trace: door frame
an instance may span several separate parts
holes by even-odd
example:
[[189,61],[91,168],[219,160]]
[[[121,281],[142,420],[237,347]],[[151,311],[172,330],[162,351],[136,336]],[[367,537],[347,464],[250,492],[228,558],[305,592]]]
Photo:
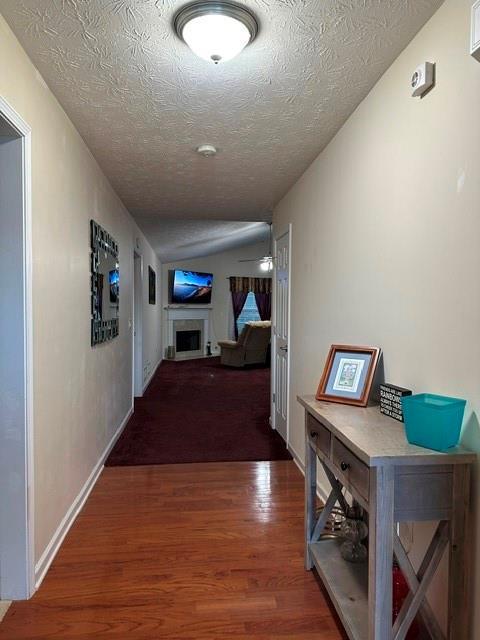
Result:
[[[23,361],[23,417],[17,435],[22,443],[20,447],[15,443],[8,455],[18,472],[15,484],[5,482],[0,468],[0,481],[2,488],[0,497],[7,509],[15,500],[16,510],[10,509],[12,513],[18,512],[18,502],[19,493],[23,494],[20,511],[21,515],[17,521],[11,523],[11,529],[16,529],[17,539],[21,536],[25,541],[24,547],[20,553],[14,554],[15,558],[7,570],[7,575],[2,575],[0,598],[5,599],[26,599],[32,596],[35,591],[34,520],[34,414],[33,391],[33,297],[32,274],[32,183],[31,128],[6,100],[0,96],[0,115],[20,136],[22,147],[22,213],[23,231],[21,260],[23,264],[23,341],[21,357]],[[0,549],[0,558],[8,551],[8,541],[5,549]]]
[[[132,308],[133,327],[132,336],[132,407],[136,397],[143,397],[143,274],[144,266],[142,254],[135,248],[133,250],[133,266],[132,281],[133,285]],[[137,363],[136,332],[140,332],[140,350],[141,352],[140,359]],[[136,263],[137,259],[139,262],[139,270],[140,274],[139,281],[137,283]],[[140,319],[137,324],[136,319],[139,313]]]
[[285,225],[281,225],[277,229],[273,223],[273,254],[274,258],[273,262],[272,295],[272,336],[271,359],[271,386],[270,399],[271,427],[276,430],[275,417],[274,395],[275,391],[275,373],[276,335],[275,331],[276,325],[276,265],[277,243],[280,238],[287,234],[289,235],[288,248],[289,252],[288,269],[288,300],[287,304],[288,324],[288,332],[289,346],[287,354],[287,391],[286,432],[287,438],[286,443],[287,449],[290,445],[290,382],[291,360],[290,338],[291,336],[291,286],[292,264],[292,222]]

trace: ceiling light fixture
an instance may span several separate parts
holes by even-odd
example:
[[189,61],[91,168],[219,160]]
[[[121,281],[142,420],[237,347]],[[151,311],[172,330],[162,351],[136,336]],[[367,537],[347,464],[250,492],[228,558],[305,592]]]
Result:
[[273,258],[270,256],[266,256],[261,260],[260,264],[260,268],[262,271],[269,272],[273,270]]
[[217,64],[231,59],[238,55],[247,45],[253,41],[258,32],[258,23],[252,12],[243,6],[227,1],[215,1],[207,0],[188,4],[177,13],[174,19],[174,27],[177,34],[192,50],[199,57]]
[[196,150],[198,154],[199,154],[205,157],[211,157],[215,155],[216,155],[217,151],[216,147],[214,145],[208,144],[203,144],[199,146],[198,146]]

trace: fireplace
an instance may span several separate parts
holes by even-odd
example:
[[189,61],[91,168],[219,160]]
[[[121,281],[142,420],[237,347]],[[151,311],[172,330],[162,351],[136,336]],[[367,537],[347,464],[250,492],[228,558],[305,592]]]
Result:
[[198,351],[201,347],[201,330],[178,330],[175,335],[176,339],[176,353],[183,352]]
[[176,359],[186,359],[200,357],[204,355],[205,341],[205,336],[204,321],[197,319],[175,319],[172,323],[172,339],[171,344],[175,347],[176,355]]

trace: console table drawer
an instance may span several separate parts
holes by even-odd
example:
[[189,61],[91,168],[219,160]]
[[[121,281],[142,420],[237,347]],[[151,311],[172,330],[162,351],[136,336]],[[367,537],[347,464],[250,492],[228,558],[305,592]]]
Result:
[[369,495],[369,480],[370,472],[368,467],[362,462],[346,447],[336,438],[333,438],[332,459],[334,464],[342,473],[345,479],[368,501]]
[[330,431],[312,416],[307,413],[307,424],[308,436],[314,446],[321,451],[328,457],[330,456],[330,451],[331,435]]

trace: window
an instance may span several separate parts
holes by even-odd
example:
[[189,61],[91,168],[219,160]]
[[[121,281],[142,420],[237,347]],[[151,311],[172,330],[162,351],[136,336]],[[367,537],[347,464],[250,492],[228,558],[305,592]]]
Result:
[[256,321],[260,320],[260,317],[257,306],[254,293],[249,291],[246,301],[240,314],[238,318],[237,323],[238,334],[240,334],[246,322],[252,321]]

